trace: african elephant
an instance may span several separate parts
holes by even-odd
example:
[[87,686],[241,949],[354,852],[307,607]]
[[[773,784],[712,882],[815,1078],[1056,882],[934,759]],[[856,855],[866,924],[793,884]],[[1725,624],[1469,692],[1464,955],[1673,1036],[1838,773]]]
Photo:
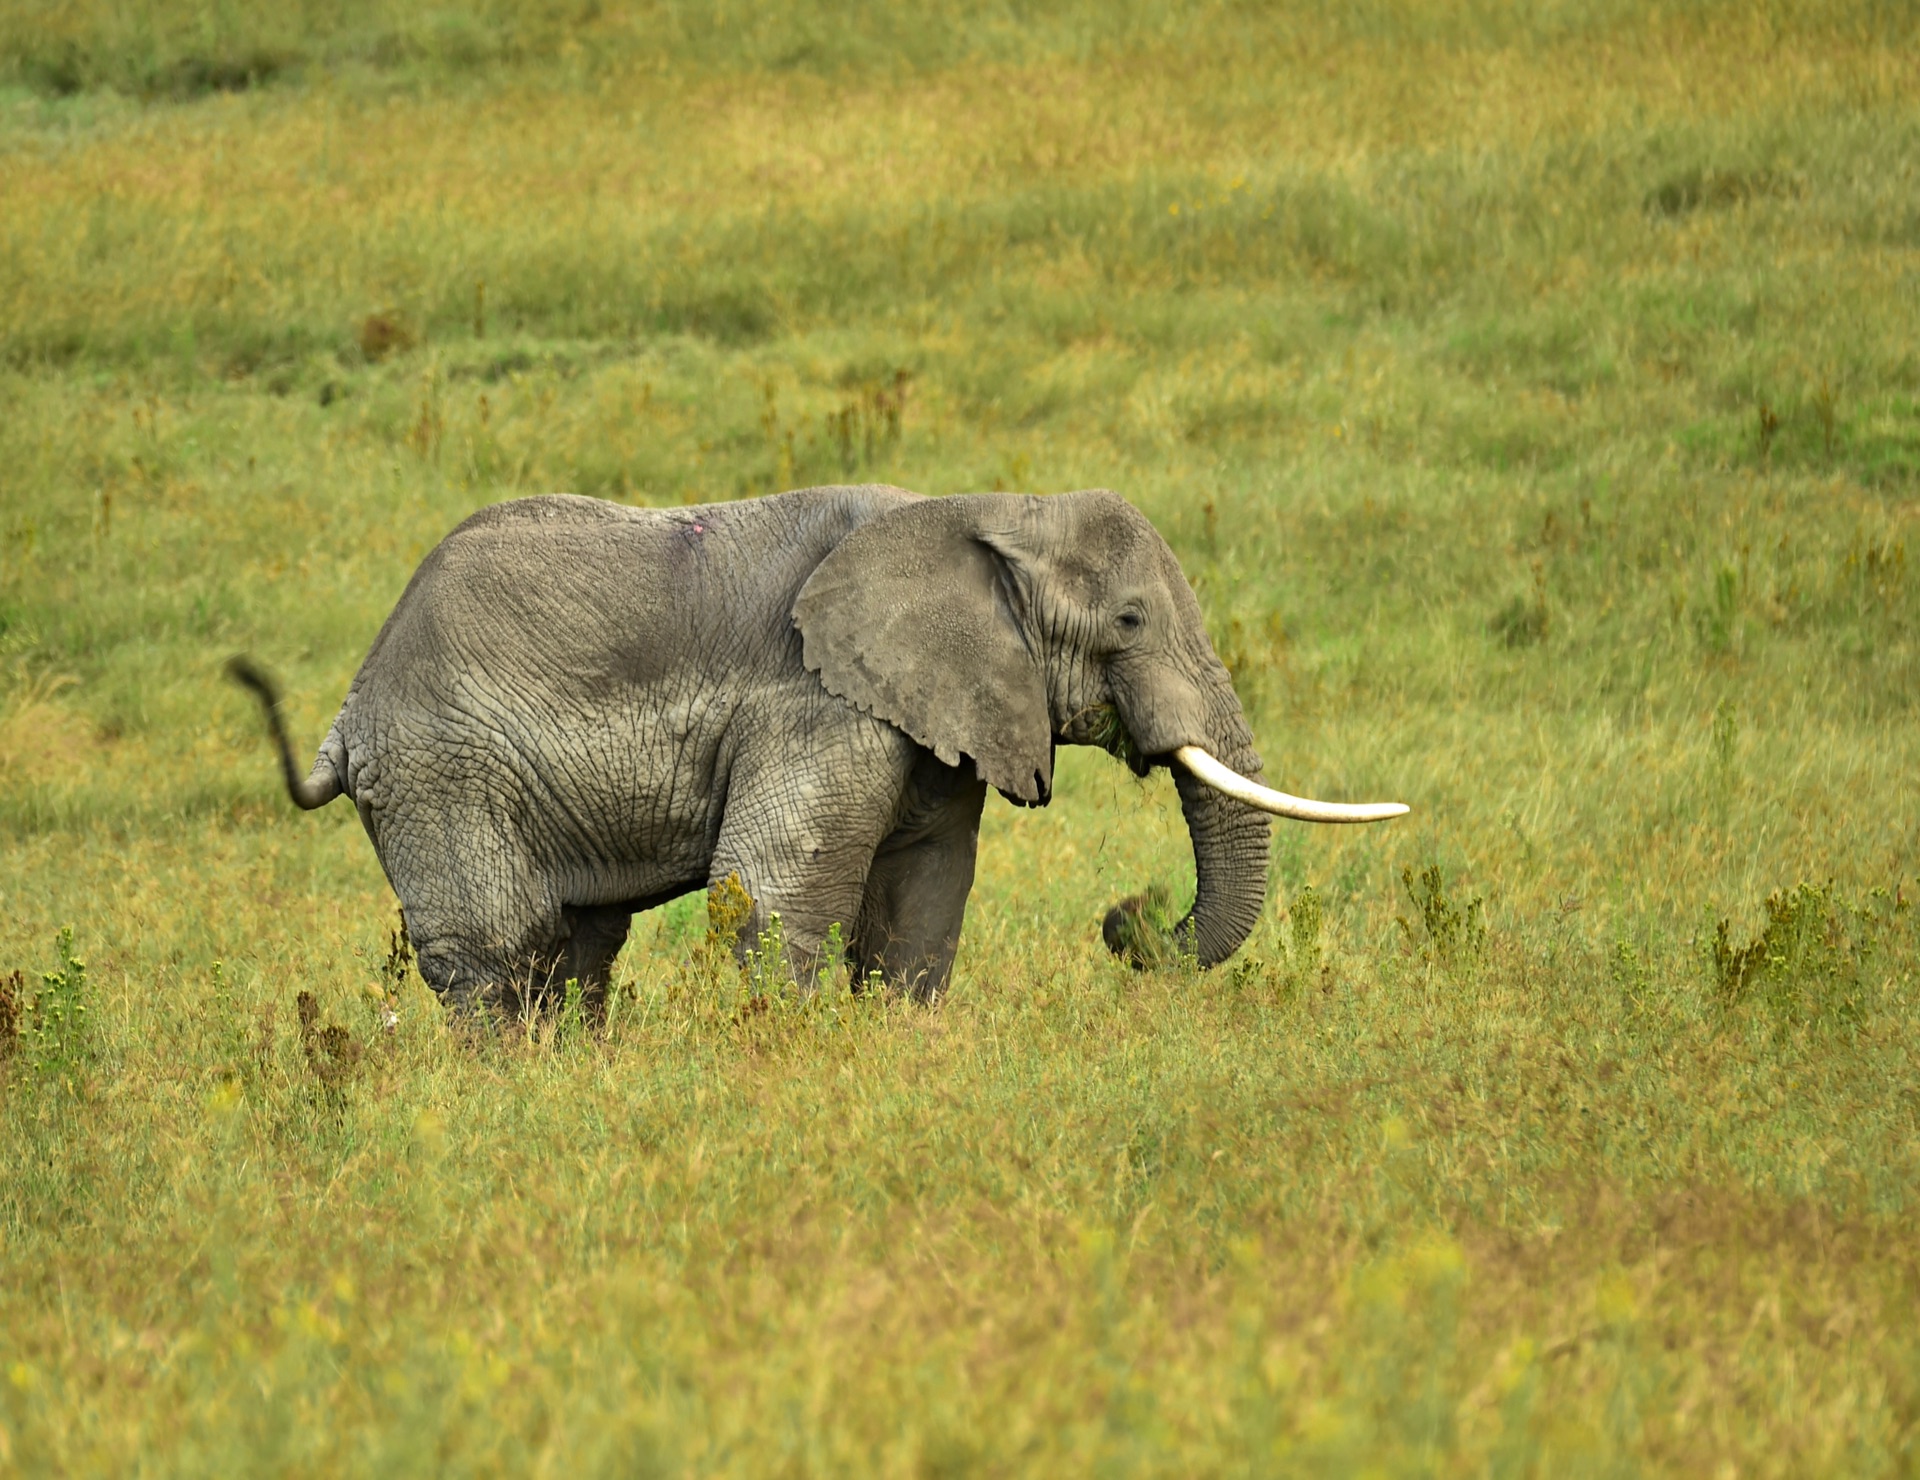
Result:
[[1056,744],[1101,744],[1135,769],[1171,764],[1196,853],[1198,896],[1178,931],[1203,966],[1230,956],[1254,926],[1267,891],[1268,811],[1333,821],[1370,820],[1406,810],[1299,802],[1264,789],[1250,730],[1176,558],[1145,517],[1114,492],[932,497],[871,485],[817,488],[700,508],[642,509],[568,495],[521,498],[474,513],[425,558],[371,647],[304,781],[297,773],[269,681],[244,658],[229,667],[264,703],[290,795],[302,809],[350,796],[401,903],[425,981],[448,1001],[514,1007],[573,977],[597,1005],[634,913],[736,874],[754,902],[736,948],[742,953],[778,912],[792,967],[804,982],[837,921],[854,968],[927,999],[944,987],[961,931],[987,787],[1024,806],[1049,802]]

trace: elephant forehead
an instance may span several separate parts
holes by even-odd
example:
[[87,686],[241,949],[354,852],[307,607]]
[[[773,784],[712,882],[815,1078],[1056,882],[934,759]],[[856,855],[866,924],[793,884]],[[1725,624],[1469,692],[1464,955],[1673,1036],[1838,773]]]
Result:
[[1102,489],[1062,497],[1062,502],[1070,509],[1065,552],[1070,563],[1095,573],[1130,564],[1149,565],[1153,556],[1167,548],[1148,518],[1119,495]]

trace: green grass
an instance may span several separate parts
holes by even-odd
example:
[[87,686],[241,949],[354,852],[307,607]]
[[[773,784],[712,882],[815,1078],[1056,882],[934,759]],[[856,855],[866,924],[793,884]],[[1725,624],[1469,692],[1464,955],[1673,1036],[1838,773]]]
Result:
[[[0,1291],[0,1470],[844,1473],[1913,1473],[1920,1453],[1916,879],[1920,669],[1920,108],[1904,7],[1051,6],[765,8],[102,4],[0,16]],[[292,815],[225,656],[247,649],[284,676],[295,737],[313,744],[414,563],[467,511],[555,488],[662,504],[850,478],[944,491],[1118,487],[1180,553],[1279,786],[1415,806],[1385,828],[1277,831],[1274,904],[1243,956],[1205,976],[1115,966],[1097,924],[1118,897],[1192,882],[1173,790],[1093,751],[1065,753],[1050,810],[991,808],[953,992],[936,1010],[834,992],[757,1012],[705,952],[697,898],[638,921],[607,1032],[470,1040],[390,958],[394,905],[351,812]]]

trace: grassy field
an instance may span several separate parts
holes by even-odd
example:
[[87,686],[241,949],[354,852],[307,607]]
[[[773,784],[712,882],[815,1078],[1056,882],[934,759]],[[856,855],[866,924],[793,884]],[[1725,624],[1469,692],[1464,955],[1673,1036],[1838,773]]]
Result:
[[[981,4],[929,18],[916,6],[225,4],[83,0],[0,12],[0,1473],[1419,1474],[1920,1474],[1920,950],[1908,902],[1920,880],[1920,14],[1901,4]],[[1098,944],[1105,906],[1153,882],[1192,887],[1172,786],[1069,752],[1048,811],[991,805],[953,992],[934,1010],[832,990],[753,1012],[691,897],[637,922],[606,1033],[460,1034],[391,949],[396,908],[350,808],[295,815],[224,658],[245,649],[283,675],[297,743],[313,745],[416,560],[470,509],[536,490],[672,504],[855,477],[942,492],[1114,486],[1156,520],[1193,579],[1277,786],[1337,798],[1405,798],[1414,816],[1376,829],[1277,830],[1270,912],[1243,956],[1208,974],[1126,972]]]

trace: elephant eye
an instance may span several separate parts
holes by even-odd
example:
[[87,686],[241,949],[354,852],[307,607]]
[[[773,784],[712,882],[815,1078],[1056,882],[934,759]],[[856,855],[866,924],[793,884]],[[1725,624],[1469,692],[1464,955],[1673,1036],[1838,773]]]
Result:
[[1131,609],[1122,611],[1115,617],[1116,625],[1124,632],[1131,633],[1136,632],[1144,626],[1144,616],[1140,613]]

